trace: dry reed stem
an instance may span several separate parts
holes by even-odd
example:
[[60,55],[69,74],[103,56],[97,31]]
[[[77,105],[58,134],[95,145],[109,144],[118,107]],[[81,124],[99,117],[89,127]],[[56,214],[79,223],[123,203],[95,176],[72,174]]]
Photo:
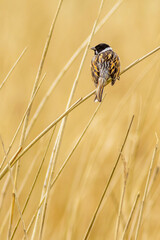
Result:
[[[12,224],[13,220],[14,210],[15,204],[15,200],[17,201],[18,207],[20,209],[18,200],[18,196],[16,196],[17,181],[19,166],[19,160],[16,165],[16,167],[14,179],[14,183],[12,183],[14,187],[13,188],[12,198],[11,209],[11,216],[10,221],[9,234],[8,238],[10,239],[11,233]],[[40,87],[42,82],[43,82],[45,75],[44,76],[41,81],[40,84],[35,91],[33,95],[34,96],[30,98],[32,99],[30,100],[28,109],[30,108],[31,104],[32,104],[37,92],[38,92],[39,88]],[[16,158],[21,150],[22,150],[22,145],[21,142],[18,150],[14,156],[14,158]],[[20,219],[23,221],[22,214],[21,216],[20,214]],[[26,116],[28,112],[27,110],[24,116]],[[21,123],[25,118],[26,117],[23,117]],[[10,169],[10,165],[8,164],[9,169]],[[26,237],[28,236],[25,233]],[[23,224],[23,226],[25,226],[24,223]],[[21,211],[19,210],[20,212],[21,215]],[[25,229],[24,229],[25,231],[27,230]],[[5,156],[7,156],[6,154]],[[10,172],[11,174],[11,171]]]
[[[159,174],[160,166],[160,153],[158,159],[156,166],[156,168],[154,170],[152,178],[150,181],[150,183],[148,189],[148,194],[150,192],[154,184],[154,183],[156,180]],[[153,198],[153,197],[155,193],[154,191],[154,193],[151,198]],[[156,135],[157,140],[158,138],[156,133]]]
[[[156,180],[159,174],[159,172],[160,168],[159,170],[160,167],[157,165],[155,170],[154,171],[153,176],[150,182],[149,188],[148,189],[148,193],[151,191],[152,187],[154,184],[154,183]],[[153,197],[153,196],[152,195],[152,197]]]
[[122,71],[121,74],[125,73],[127,71],[131,68],[139,63],[148,57],[160,50],[160,46],[158,46],[158,47],[148,53],[142,57],[136,60]]
[[[46,193],[47,193],[48,187],[52,172],[51,172],[53,161],[52,161],[54,153],[55,155],[57,143],[57,138],[56,138],[54,147],[52,151],[51,156],[47,170],[46,175],[45,177],[42,191],[40,201],[41,202],[45,194],[46,197],[48,197]],[[40,219],[40,212],[43,212],[41,213],[42,217],[42,220],[40,224],[39,230],[39,239],[41,239],[42,235],[42,231],[44,222],[45,214],[45,210],[47,206],[46,202],[44,202],[44,206],[41,206],[43,207],[39,209],[36,220],[33,231],[31,239],[33,239],[38,236],[37,234],[36,236],[37,225],[38,227],[38,222]],[[47,198],[43,199],[46,200],[46,199]]]
[[[29,232],[37,215],[37,214],[43,203],[43,200],[35,212],[27,228],[27,234]],[[23,238],[24,240],[24,237]]]
[[153,154],[151,161],[150,166],[148,173],[147,180],[146,178],[146,183],[143,197],[140,209],[138,221],[137,226],[135,237],[135,240],[139,239],[138,238],[138,236],[140,228],[143,215],[145,200],[146,202],[146,197],[148,192],[148,188],[149,184],[152,171],[153,165],[156,155],[158,148],[158,144],[159,140],[158,138],[154,149]]
[[[141,210],[138,211],[137,209],[137,211],[134,218],[132,222],[131,229],[130,230],[128,239],[132,239],[135,231],[135,229],[137,225],[139,215],[140,211]],[[143,161],[144,159],[144,163],[146,161],[146,157],[144,157]],[[138,208],[140,209],[141,206],[141,201],[139,205],[140,205]],[[147,196],[148,194],[150,189],[149,188],[148,186],[148,190],[147,193],[148,191]],[[138,170],[140,169],[135,169],[135,172]],[[149,154],[150,153],[145,154],[148,156]],[[150,129],[150,127],[147,128]],[[159,189],[158,187],[157,189]],[[151,183],[151,180],[150,181]]]
[[10,240],[11,233],[13,222],[13,213],[15,201],[14,200],[15,197],[13,193],[12,194],[12,201],[10,211],[9,227],[8,230],[8,240]]
[[[26,133],[26,136],[27,138],[28,134],[33,126],[39,114],[43,108],[47,100],[51,94],[54,89],[60,81],[61,80],[63,76],[67,71],[75,60],[79,55],[83,49],[87,44],[89,40],[90,36],[90,34],[86,39],[78,48],[69,60],[64,67],[60,72],[59,74],[53,82],[51,86],[50,87],[42,100],[39,105],[34,115],[31,120],[29,125],[28,126]],[[100,22],[97,26],[95,30],[95,33],[99,32],[98,31],[106,22],[118,8],[124,0],[119,0],[113,7],[105,16]]]
[[[63,0],[60,0],[57,8],[56,13],[51,25],[50,29],[49,34],[46,41],[42,55],[39,66],[35,81],[32,92],[30,100],[31,99],[32,99],[35,92],[37,88],[38,84],[42,71],[44,63],[48,50],[52,35],[55,24],[62,4]],[[25,116],[23,128],[20,141],[20,147],[22,147],[25,140],[26,131],[28,123],[28,121],[32,105],[33,101],[32,102],[29,108],[28,109],[26,116]],[[16,165],[15,178],[15,186],[16,186],[18,174],[19,164],[19,160]]]
[[[55,167],[57,160],[58,155],[64,130],[67,118],[67,117],[68,116],[64,117],[60,126],[59,130],[55,143],[51,157],[48,169],[48,171],[52,172],[50,174],[50,175],[46,192],[46,195],[44,203],[44,207],[42,211],[42,220],[40,228],[40,235],[39,240],[41,240],[44,227],[44,224],[47,206],[49,197],[49,193],[51,188],[51,185],[53,177]],[[85,61],[92,37],[94,36],[96,26],[98,21],[103,7],[104,1],[105,0],[101,0],[100,6],[99,8],[97,17],[93,25],[93,26],[88,42],[83,56],[81,62],[77,75],[72,87],[68,102],[66,108],[67,111],[69,108],[75,92],[82,69],[84,62]]]
[[[33,231],[31,238],[32,239],[34,239],[36,232],[37,228],[40,218],[41,209],[39,209],[37,213],[36,219]],[[40,203],[45,193],[46,189],[46,187],[48,178],[47,176],[47,180],[45,177],[44,183],[45,181],[42,191],[40,201]],[[49,146],[50,146],[54,131],[53,131],[51,136],[50,139],[48,146],[46,150],[46,152],[45,157],[48,151]],[[38,238],[38,235],[35,236]],[[55,128],[54,129],[55,131]]]
[[90,125],[98,111],[102,103],[100,103],[96,109],[90,120],[83,131],[81,135],[78,139],[71,151],[64,162],[63,163],[55,177],[51,184],[51,189],[61,174],[65,167],[68,163],[71,157],[81,141]]
[[[81,135],[77,141],[75,145],[66,159],[62,165],[59,171],[56,176],[52,182],[51,187],[52,188],[55,183],[58,179],[65,167],[69,161],[71,157],[81,141],[85,134],[87,130],[91,124],[99,109],[102,103],[100,103],[92,116],[90,120],[83,131]],[[32,217],[32,219],[29,225],[27,232],[28,232],[28,231],[31,227],[34,220],[37,214],[44,201],[45,197],[45,195],[44,195],[34,215],[34,219]]]
[[[8,235],[8,239],[10,240],[11,233],[13,221],[14,213],[15,202],[16,200],[17,207],[20,214],[20,216],[22,223],[25,235],[25,236],[27,239],[25,224],[23,219],[22,216],[20,208],[20,206],[17,194],[16,193],[16,188],[15,183],[13,179],[12,171],[10,167],[10,164],[9,163],[7,164],[9,169],[10,174],[10,178],[12,183],[13,190],[12,195],[11,207],[10,212],[11,210],[9,225]],[[22,148],[20,147],[14,156],[14,158],[16,158],[21,150]]]
[[14,64],[8,73],[5,78],[2,82],[0,86],[0,91],[4,85],[13,71],[19,62],[26,51],[27,49],[27,48],[26,46]]
[[123,162],[124,168],[124,182],[123,186],[122,195],[120,201],[119,210],[117,220],[116,231],[115,238],[116,240],[118,239],[118,235],[119,231],[120,223],[122,213],[122,209],[123,205],[125,192],[126,190],[126,186],[128,175],[128,170],[126,166],[127,164],[124,158],[123,154],[121,154]]
[[[93,95],[94,95],[96,90],[91,91],[89,94],[82,98],[81,98],[77,101],[66,111],[55,120],[45,129],[34,139],[32,141],[23,151],[19,157],[14,161],[12,158],[10,161],[10,166],[12,167],[24,153],[28,151],[38,140],[42,137],[56,124],[64,117],[68,114],[74,109]],[[154,53],[159,50],[160,50],[160,47],[158,47],[141,58],[140,57],[140,61],[136,61],[129,65],[130,67],[130,68],[134,66],[140,62]],[[2,179],[4,175],[8,172],[8,170],[7,166],[1,171],[0,176],[0,180]],[[122,74],[128,70],[128,67],[126,67],[122,72]]]
[[[58,141],[57,140],[56,138],[55,145],[52,152],[50,162],[49,160],[49,165],[47,170],[46,177],[45,177],[43,190],[41,195],[41,199],[42,199],[46,190],[46,185],[47,187],[48,189],[47,182],[50,180],[47,180],[51,177],[49,176],[53,173],[50,173],[50,169],[52,165],[52,158],[56,150],[56,145]],[[40,214],[37,215],[37,216],[35,225],[33,231],[31,239],[34,239],[36,232],[38,221]],[[76,101],[75,106],[77,103]]]
[[[66,209],[64,214],[66,217],[64,215],[64,223],[66,222],[66,230],[64,234],[63,231],[63,222],[60,229],[61,235],[61,239],[71,240],[76,238],[75,235],[79,235],[76,233],[80,230],[78,221],[77,220],[79,221],[79,214],[81,211],[81,204],[86,203],[88,202],[85,197],[87,193],[84,191],[86,191],[86,187],[89,182],[88,181],[90,176],[92,176],[92,168],[94,164],[93,158],[89,160],[87,156],[89,156],[90,151],[92,143],[91,137],[90,141],[87,137],[87,144],[83,145],[83,149],[78,157],[76,174],[75,173],[74,180],[70,188],[70,196],[71,196],[68,201]],[[84,160],[86,157],[87,161]]]
[[[82,100],[81,98],[77,101],[65,112],[58,118],[53,122],[43,131],[35,138],[33,140],[22,152],[18,157],[16,160],[14,155],[9,163],[12,168],[13,166],[25,153],[26,152],[43,136],[54,126],[66,115],[73,110],[80,101],[82,102],[86,100],[86,98],[88,98],[95,93],[95,90],[92,92],[84,98]],[[7,173],[9,169],[8,170],[8,166],[6,166],[2,171],[0,175],[0,179],[2,179],[3,176]]]
[[[69,190],[70,192],[70,197],[66,205],[67,206],[65,210],[63,219],[66,224],[66,229],[64,233],[63,230],[63,224],[62,222],[60,230],[61,236],[60,234],[59,238],[68,240],[75,239],[75,235],[74,235],[78,228],[77,227],[77,220],[80,218],[76,215],[78,215],[80,208],[80,204],[84,201],[80,201],[85,198],[84,197],[85,192],[88,178],[90,176],[92,165],[93,167],[93,161],[90,165],[90,161],[87,157],[90,151],[92,143],[92,136],[90,139],[86,138],[87,142],[87,144],[83,144],[83,149],[78,157],[77,162],[77,168],[76,173],[73,178],[74,180],[71,185]],[[88,161],[84,161],[84,158],[88,159],[86,160]],[[73,161],[75,161],[74,158]],[[53,236],[54,232],[52,235]]]
[[[26,174],[23,178],[22,184],[21,185],[18,191],[18,196],[19,196],[23,189],[26,184],[26,183],[28,179],[29,173],[32,171],[34,165],[39,154],[39,152],[35,157],[30,165],[28,171],[27,169],[28,173],[28,174]],[[0,227],[0,237],[2,234],[2,230],[3,232],[4,227],[6,224],[9,217],[9,208],[7,212],[4,217],[3,222]],[[7,180],[10,180],[10,175],[8,175]],[[5,181],[5,185],[4,186],[8,183],[7,182],[9,183],[9,181]],[[1,204],[0,204],[0,208],[1,210],[1,205],[2,204],[1,201],[0,202]],[[3,200],[4,202],[4,197]],[[6,190],[5,191],[6,193]],[[5,193],[4,194],[5,196]],[[20,218],[19,219],[20,221]],[[12,234],[13,236],[13,233]],[[11,237],[12,239],[12,236]]]
[[[38,239],[40,240],[42,239],[43,230],[44,226],[45,219],[47,206],[48,204],[49,195],[51,183],[52,178],[53,174],[54,158],[55,153],[57,152],[56,149],[57,145],[55,145],[51,154],[51,156],[46,176],[45,181],[48,180],[48,184],[45,183],[47,182],[43,183],[47,185],[44,185],[44,190],[46,187],[46,192],[44,202],[44,206],[42,206],[42,219],[40,225],[39,233],[39,237]],[[31,239],[32,240],[37,238],[36,234],[35,236],[36,230],[37,225],[35,224],[35,225]],[[37,219],[36,223],[39,221]]]
[[[151,203],[153,206],[154,203],[160,195],[160,188],[156,188],[155,192],[152,194],[151,199]],[[153,181],[155,181],[159,174],[159,169],[160,167],[158,162],[158,167],[157,165],[155,173],[153,177]],[[160,153],[159,155],[159,161],[160,159]],[[150,189],[150,187],[148,191],[149,193]],[[152,185],[151,186],[152,188]]]
[[0,212],[3,206],[4,199],[6,194],[7,189],[9,185],[10,176],[8,175],[6,180],[3,186],[0,196]]
[[92,228],[98,213],[104,198],[106,194],[106,193],[111,181],[114,174],[117,166],[119,162],[120,158],[121,155],[127,140],[134,118],[134,115],[133,115],[128,128],[126,135],[121,148],[120,152],[116,161],[113,168],[110,176],[108,181],[107,182],[101,197],[97,207],[92,218],[88,228],[84,237],[83,240],[87,240],[89,236],[90,232]]
[[[24,212],[28,204],[30,198],[33,191],[38,178],[44,162],[49,148],[51,143],[52,138],[55,131],[55,128],[54,128],[51,135],[45,151],[44,155],[40,164],[38,170],[36,174],[30,190],[28,194],[27,198],[24,204],[24,206],[22,210],[22,214],[24,214]],[[19,218],[16,224],[12,234],[11,239],[12,240],[15,234],[20,222],[20,218]]]
[[[40,82],[34,94],[27,107],[27,109],[26,109],[22,118],[14,135],[12,140],[8,148],[4,157],[0,166],[0,171],[3,166],[10,151],[13,145],[19,131],[22,125],[28,111],[28,110],[30,107],[37,94],[39,89],[40,89],[42,83],[45,78],[46,74],[44,74],[41,81]],[[15,154],[12,158],[15,158],[18,151],[19,151],[21,150],[18,150],[23,148],[21,147],[20,146]]]
[[0,142],[1,140],[3,150],[5,155],[6,155],[6,152],[4,143],[2,138],[0,134]]
[[[0,236],[2,236],[2,233],[6,224],[9,217],[10,211],[8,211],[3,219],[3,220],[0,226]],[[10,175],[8,175],[9,177],[10,180]],[[9,208],[9,210],[10,210],[10,209]]]
[[13,194],[11,208],[11,212],[9,226],[8,235],[8,239],[10,240],[12,226],[13,222],[14,208],[15,203],[16,203],[18,211],[20,215],[20,218],[22,223],[25,239],[29,239],[28,238],[27,234],[24,220],[22,214],[18,198],[17,193],[15,187],[15,185],[13,177],[12,171],[9,164],[8,165],[10,174],[10,178],[12,183],[13,191],[12,196]]
[[[4,199],[4,198],[6,191],[7,188],[9,183],[10,176],[9,174],[4,184],[4,189],[2,190],[0,202],[0,210],[3,203]],[[33,161],[29,168],[28,173],[23,179],[23,181],[18,193],[18,196],[21,191],[22,191],[23,187],[25,184],[28,178],[28,175],[32,168],[33,168],[34,162],[35,161]],[[1,232],[2,232],[5,225],[8,219],[9,215],[9,208],[7,213],[8,214],[6,214],[0,229],[0,235],[1,237]],[[13,157],[14,160],[18,155],[21,150],[21,149],[20,147]],[[39,87],[38,87],[36,92],[35,93],[36,96],[36,93],[38,90],[44,78],[44,76],[39,84]],[[12,144],[11,144],[8,149],[9,151],[11,146],[12,148]],[[24,113],[23,119],[24,119],[25,115]],[[21,122],[22,124],[23,120],[21,120]],[[25,114],[27,111],[26,109],[26,111]],[[12,142],[14,142],[13,140]],[[15,135],[14,136],[15,138]]]
[[[49,46],[53,32],[56,22],[58,16],[63,0],[59,0],[58,6],[54,17],[52,22],[51,25],[48,36],[46,40],[46,41],[42,55],[39,66],[35,80],[35,81],[32,92],[31,96],[31,100],[35,92],[38,85],[39,80],[42,72],[43,66],[45,61]],[[22,145],[25,139],[26,131],[28,123],[28,120],[30,113],[32,105],[32,103],[30,107],[28,110],[26,117],[24,121],[23,132],[22,130],[21,140],[20,144]]]
[[[69,202],[67,206],[66,212],[68,213],[68,219],[69,219],[68,223],[66,227],[67,233],[66,231],[65,237],[60,237],[67,240],[75,239],[74,235],[77,230],[76,222],[79,218],[78,214],[80,209],[80,204],[82,199],[84,200],[86,196],[86,195],[85,191],[88,184],[89,177],[93,175],[93,167],[97,159],[94,155],[94,159],[90,154],[90,151],[92,143],[92,137],[90,137],[89,143],[87,140],[87,146],[86,144],[84,148],[80,158],[78,161],[78,167],[76,175],[74,178],[74,183],[72,183],[73,192],[71,194],[72,198]],[[84,156],[87,160],[87,162],[84,161]],[[102,101],[103,102],[106,95],[106,93]],[[62,228],[63,230],[63,225]]]
[[124,229],[122,237],[122,240],[124,240],[126,233],[129,227],[130,223],[132,219],[133,214],[137,205],[140,195],[140,193],[138,193],[134,202],[133,206],[131,210],[131,212],[129,216],[128,220]]
[[135,210],[135,214],[134,215],[136,216],[132,217],[132,223],[130,227],[130,230],[127,237],[129,238],[127,239],[134,239],[134,234],[135,236],[134,232],[136,231],[134,231],[136,227],[138,216],[139,214],[138,209],[140,206],[140,202]]

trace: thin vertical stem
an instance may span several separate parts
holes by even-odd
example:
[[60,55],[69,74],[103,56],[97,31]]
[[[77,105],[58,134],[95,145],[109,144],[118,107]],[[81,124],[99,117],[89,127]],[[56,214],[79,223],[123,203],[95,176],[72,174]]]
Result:
[[145,187],[144,193],[141,206],[138,220],[136,232],[135,236],[135,240],[139,239],[138,238],[140,228],[143,215],[144,207],[146,199],[146,198],[148,191],[149,184],[152,171],[153,165],[156,155],[158,147],[158,144],[159,140],[157,139],[156,145],[154,149],[153,154],[151,161],[150,166],[148,173],[148,174]]
[[129,227],[129,225],[131,221],[133,214],[137,205],[140,195],[140,193],[138,193],[134,202],[133,206],[131,210],[131,213],[130,214],[127,222],[122,236],[122,240],[124,240],[127,230]]
[[98,205],[95,211],[88,228],[84,237],[83,240],[87,240],[89,236],[89,235],[94,223],[100,208],[106,193],[111,181],[116,169],[119,162],[120,158],[121,155],[127,140],[134,118],[134,115],[133,115],[127,131],[125,138],[123,143],[119,154],[112,171],[108,181],[107,182],[101,197]]

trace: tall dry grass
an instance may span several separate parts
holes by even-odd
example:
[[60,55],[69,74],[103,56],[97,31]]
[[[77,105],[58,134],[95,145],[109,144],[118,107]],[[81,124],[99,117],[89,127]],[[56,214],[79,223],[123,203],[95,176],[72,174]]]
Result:
[[[12,3],[1,1],[1,22],[0,89],[1,104],[0,109],[0,239],[141,239],[159,239],[160,232],[159,183],[159,166],[160,162],[159,147],[159,121],[160,97],[159,93],[160,81],[159,59],[160,53],[159,15],[160,5],[159,1],[133,1],[129,0],[105,1],[73,1],[57,0],[53,2],[35,1],[29,1],[25,2],[17,0]],[[100,42],[105,42],[111,45],[121,58],[121,79],[114,87],[106,86],[102,104],[94,103],[94,86],[91,80],[90,61],[93,55],[89,48]]]

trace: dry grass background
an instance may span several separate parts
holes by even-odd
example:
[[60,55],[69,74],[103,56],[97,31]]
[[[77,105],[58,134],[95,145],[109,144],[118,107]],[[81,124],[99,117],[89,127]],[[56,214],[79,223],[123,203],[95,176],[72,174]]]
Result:
[[[106,96],[92,122],[59,178],[50,191],[42,235],[42,239],[123,239],[123,233],[138,193],[140,194],[128,227],[124,239],[159,239],[160,233],[160,207],[159,166],[160,162],[159,147],[157,139],[160,135],[160,93],[160,63],[159,59],[160,53],[157,52],[123,74],[114,87],[109,86],[105,88]],[[0,151],[0,164],[28,105],[42,53],[52,20],[56,12],[58,1],[0,1],[0,6],[1,35],[0,40],[0,83],[2,83],[11,68],[25,47],[28,47],[21,59],[3,86],[0,90],[0,134],[1,138]],[[160,1],[156,0],[124,0],[102,27],[92,38],[90,45],[93,46],[101,42],[107,42],[119,54],[121,61],[121,70],[131,63],[159,46],[160,38],[160,25],[159,21]],[[46,76],[34,100],[29,118],[29,124],[41,101],[56,78],[70,58],[81,44],[90,35],[101,1],[91,0],[80,1],[64,0],[60,9],[40,78],[40,80],[45,72]],[[11,239],[16,224],[28,195],[38,169],[45,153],[52,130],[47,133],[20,159],[20,165],[16,182],[16,194],[19,204],[13,205],[12,193],[14,188],[11,180],[15,175],[15,166],[0,181],[0,239]],[[67,101],[83,55],[82,51],[62,78],[46,102],[22,147],[22,151],[36,136],[60,115],[65,111]],[[98,105],[92,96],[69,114],[63,134],[53,177],[54,178],[84,129]],[[59,122],[55,129],[45,160],[23,216],[23,224],[20,222],[13,239],[23,239],[24,233],[23,226],[27,228],[39,204],[43,187],[45,176],[60,124]],[[72,103],[95,89],[91,80],[90,63],[93,53],[89,50],[86,57]],[[99,210],[88,236],[85,235],[112,171],[125,137],[130,122],[133,115],[135,115],[126,144]],[[0,173],[18,149],[22,131],[22,127],[10,151]],[[117,1],[105,0],[99,21],[110,11]],[[27,235],[32,240],[35,227],[35,221]],[[39,239],[41,216],[34,238]],[[137,237],[138,219],[140,219],[139,231]],[[149,180],[146,186],[148,174],[151,174]],[[152,160],[154,160],[152,169],[150,165]]]

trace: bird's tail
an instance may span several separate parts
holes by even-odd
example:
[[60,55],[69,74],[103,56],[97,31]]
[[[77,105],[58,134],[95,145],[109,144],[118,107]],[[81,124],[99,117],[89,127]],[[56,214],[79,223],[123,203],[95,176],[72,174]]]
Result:
[[101,102],[102,101],[102,97],[104,86],[104,79],[100,77],[98,81],[98,83],[96,91],[96,96],[94,100],[96,102]]

